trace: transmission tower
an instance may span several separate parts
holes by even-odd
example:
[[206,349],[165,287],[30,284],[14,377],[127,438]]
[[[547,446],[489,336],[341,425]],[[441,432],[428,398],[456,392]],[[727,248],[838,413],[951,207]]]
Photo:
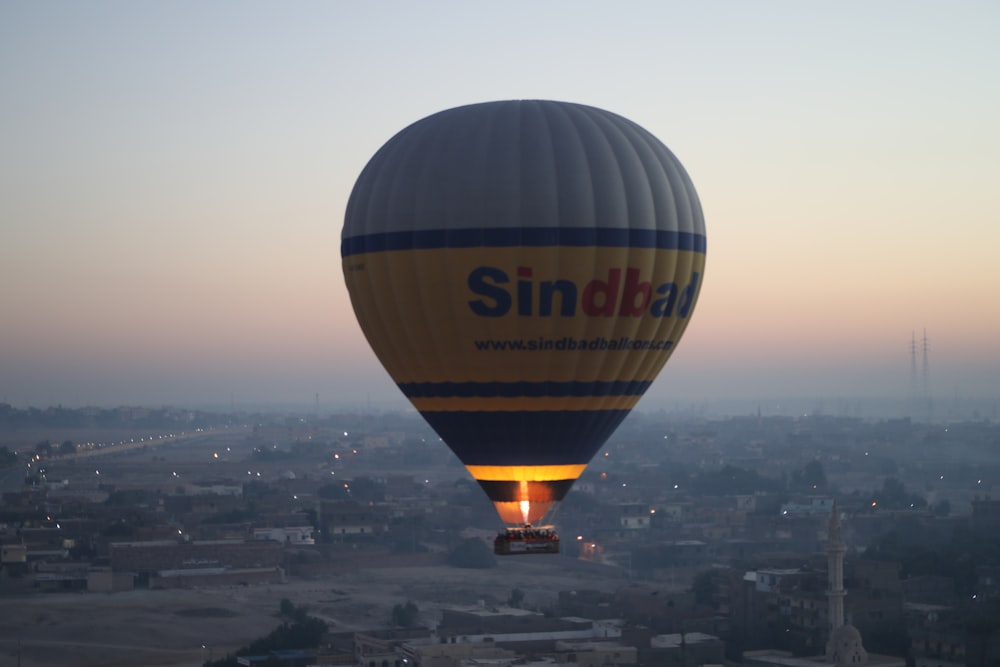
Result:
[[929,343],[925,327],[923,332],[922,345],[922,371],[923,391],[925,396],[929,399],[930,395],[929,386],[929,363],[928,361]]
[[[916,337],[915,331],[911,331],[910,354],[910,411],[913,416],[929,420],[932,416],[932,401],[930,385],[929,356],[929,340],[925,327],[919,342]],[[918,371],[918,353],[921,358]]]
[[922,380],[922,401],[924,408],[924,416],[927,420],[931,420],[933,416],[933,402],[930,385],[929,360],[929,340],[927,335],[926,328],[924,328],[921,344],[922,358],[922,366],[921,370]]

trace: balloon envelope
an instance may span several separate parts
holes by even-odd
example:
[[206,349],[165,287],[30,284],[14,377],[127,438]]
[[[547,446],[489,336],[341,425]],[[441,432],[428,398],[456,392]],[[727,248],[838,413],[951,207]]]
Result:
[[375,154],[356,181],[347,208],[341,246],[344,274],[356,316],[375,353],[404,394],[466,466],[508,523],[538,523],[566,493],[590,460],[645,392],[676,346],[688,322],[702,282],[706,245],[702,208],[691,181],[680,163],[660,141],[631,121],[601,109],[563,102],[528,100],[476,104],[438,112],[403,129]]

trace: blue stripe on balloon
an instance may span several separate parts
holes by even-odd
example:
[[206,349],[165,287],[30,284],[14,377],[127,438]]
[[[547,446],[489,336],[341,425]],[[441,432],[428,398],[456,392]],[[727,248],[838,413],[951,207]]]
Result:
[[342,239],[341,255],[347,257],[358,254],[388,251],[427,249],[485,247],[551,246],[656,248],[654,249],[706,252],[706,238],[704,234],[664,230],[613,228],[573,227],[519,227],[515,228],[485,228],[437,229],[379,233],[355,236]]
[[526,411],[504,412],[469,411],[421,411],[422,415],[460,460],[466,465],[489,465],[502,466],[525,465],[567,465],[588,463],[628,414],[630,410],[591,410],[587,411]]
[[642,396],[652,383],[652,381],[629,381],[557,382],[553,381],[533,382],[424,382],[402,383],[397,385],[407,398],[473,398],[516,397],[584,397],[607,396]]
[[[485,491],[488,498],[494,502],[515,502],[522,499],[524,491],[520,481],[500,481],[478,480],[480,487]],[[541,495],[547,496],[556,501],[561,501],[567,495],[576,479],[538,481],[528,482],[528,493],[541,491]]]

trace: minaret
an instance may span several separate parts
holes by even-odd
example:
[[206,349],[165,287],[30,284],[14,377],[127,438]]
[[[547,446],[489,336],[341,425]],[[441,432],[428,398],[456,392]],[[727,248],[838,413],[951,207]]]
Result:
[[826,662],[841,667],[859,667],[866,664],[868,659],[859,631],[852,625],[845,623],[844,612],[844,598],[846,594],[843,581],[843,566],[846,549],[842,536],[840,514],[835,501],[829,519],[826,551],[828,556],[828,589],[826,594],[828,598],[829,631],[826,649]]
[[831,636],[836,629],[844,625],[844,597],[846,593],[843,586],[843,565],[846,548],[842,538],[840,517],[836,502],[834,500],[828,524],[828,532],[826,549],[828,557],[828,589],[826,593],[828,601],[829,632]]

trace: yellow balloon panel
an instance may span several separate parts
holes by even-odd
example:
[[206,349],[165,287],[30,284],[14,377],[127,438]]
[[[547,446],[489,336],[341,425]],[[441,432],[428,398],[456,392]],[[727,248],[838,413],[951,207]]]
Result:
[[669,357],[688,320],[701,283],[706,255],[701,252],[677,249],[565,247],[444,248],[403,250],[356,254],[345,260],[344,271],[358,319],[375,352],[398,384],[437,382],[651,381]]

